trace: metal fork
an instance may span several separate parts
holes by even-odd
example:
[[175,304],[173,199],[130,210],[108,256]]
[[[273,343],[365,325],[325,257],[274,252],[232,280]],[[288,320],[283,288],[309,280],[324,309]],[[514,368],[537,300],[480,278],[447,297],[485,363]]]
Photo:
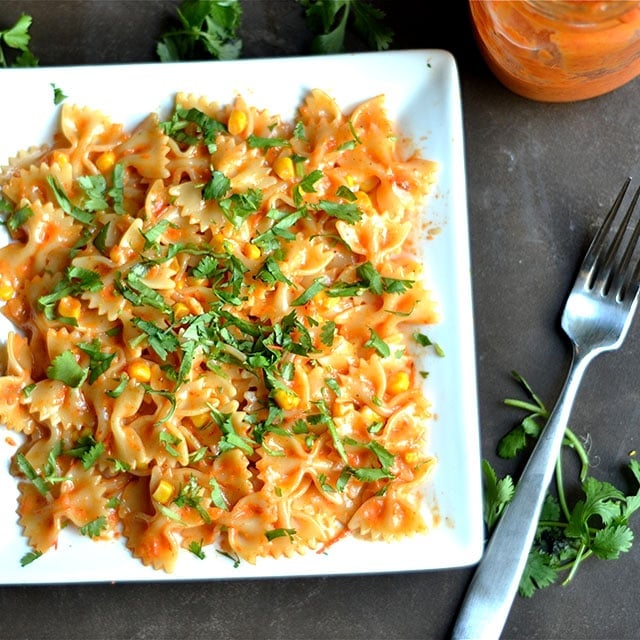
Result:
[[543,501],[561,448],[567,422],[585,370],[594,357],[602,352],[619,348],[625,337],[637,306],[640,283],[640,265],[634,259],[634,252],[640,233],[640,223],[632,232],[628,230],[633,211],[640,195],[640,187],[634,194],[618,229],[611,239],[613,224],[631,181],[627,178],[612,207],[591,243],[564,308],[561,325],[573,345],[572,360],[564,386],[519,480],[513,500],[508,504],[488,542],[482,559],[471,581],[452,633],[452,640],[474,640],[499,638],[513,603],[535,533]]

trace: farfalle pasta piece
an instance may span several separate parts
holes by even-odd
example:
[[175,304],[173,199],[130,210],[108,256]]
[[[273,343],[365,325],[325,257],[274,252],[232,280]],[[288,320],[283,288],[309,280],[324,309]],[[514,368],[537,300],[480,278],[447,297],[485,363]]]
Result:
[[32,381],[31,375],[33,354],[30,349],[26,338],[11,331],[7,338],[6,350],[7,354],[7,364],[0,396],[0,423],[5,424],[11,424],[14,431],[31,435],[38,423],[32,418],[27,399],[24,393],[24,389],[29,387]]
[[62,139],[58,148],[63,152],[67,162],[71,164],[76,175],[96,172],[96,168],[94,163],[96,156],[109,149],[123,138],[123,126],[118,123],[113,123],[104,114],[99,111],[65,102],[62,105],[60,115],[60,131]]
[[165,179],[170,175],[167,168],[169,148],[167,138],[158,127],[158,118],[157,114],[151,114],[134,130],[130,137],[116,146],[114,150],[117,159],[126,167],[133,167],[139,175],[147,179]]
[[46,492],[39,491],[33,484],[19,483],[20,496],[19,503],[20,522],[30,545],[34,550],[43,553],[56,544],[60,531],[68,524],[72,524],[79,528],[83,528],[95,523],[95,530],[87,530],[89,537],[99,537],[107,526],[104,490],[99,476],[92,470],[86,470],[77,462],[73,462],[59,471],[64,480],[51,486]]

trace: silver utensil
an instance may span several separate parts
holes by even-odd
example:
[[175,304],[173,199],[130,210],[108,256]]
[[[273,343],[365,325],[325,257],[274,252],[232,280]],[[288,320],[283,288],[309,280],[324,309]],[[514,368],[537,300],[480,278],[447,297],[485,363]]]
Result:
[[491,536],[468,589],[452,633],[452,640],[486,640],[499,638],[511,608],[535,533],[542,505],[562,443],[565,430],[584,372],[595,356],[605,351],[618,349],[624,340],[636,309],[640,284],[640,264],[633,258],[640,231],[639,223],[631,233],[629,228],[632,215],[640,194],[640,187],[633,195],[618,230],[611,239],[613,223],[621,206],[630,182],[630,177],[625,182],[612,207],[591,243],[564,308],[561,324],[573,347],[572,360],[564,386],[519,480],[513,500],[508,504]]

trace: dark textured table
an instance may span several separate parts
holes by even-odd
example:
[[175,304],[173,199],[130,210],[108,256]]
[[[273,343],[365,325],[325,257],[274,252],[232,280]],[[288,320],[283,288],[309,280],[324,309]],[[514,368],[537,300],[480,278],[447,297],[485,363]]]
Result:
[[[379,2],[396,32],[392,49],[440,48],[452,51],[458,63],[462,90],[472,257],[482,453],[500,473],[517,473],[519,464],[498,459],[494,453],[499,438],[517,422],[518,414],[503,405],[503,399],[520,393],[509,372],[517,370],[550,406],[558,393],[568,365],[569,347],[558,326],[559,313],[578,262],[595,227],[626,175],[640,176],[640,79],[606,96],[572,104],[542,104],[519,98],[502,87],[487,71],[472,41],[464,0],[450,0],[439,9],[445,15],[417,19],[406,2]],[[447,638],[473,568],[453,570],[404,574],[252,581],[23,587],[0,587],[0,637],[40,639],[182,638]],[[33,16],[32,47],[42,66],[156,61],[155,43],[179,2],[154,0],[5,0],[0,3],[0,29],[8,27],[23,12]],[[631,638],[640,636],[640,542],[618,561],[587,560],[571,583],[542,590],[531,599],[517,598],[503,636],[507,638]],[[622,351],[600,357],[588,371],[570,426],[591,443],[592,475],[635,491],[622,471],[631,450],[640,449],[640,407],[638,385],[640,374],[640,320],[634,324]],[[244,0],[243,58],[308,54],[310,39],[300,7],[294,0]],[[364,45],[356,39],[349,44],[356,50]],[[631,523],[640,530],[640,516]]]

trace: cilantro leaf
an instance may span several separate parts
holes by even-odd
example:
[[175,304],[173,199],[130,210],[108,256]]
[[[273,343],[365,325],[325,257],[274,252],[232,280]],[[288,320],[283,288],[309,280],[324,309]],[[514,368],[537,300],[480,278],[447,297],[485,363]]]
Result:
[[260,137],[252,134],[247,137],[247,146],[251,148],[268,149],[268,148],[291,147],[290,142],[284,138],[278,138]]
[[390,348],[386,342],[384,342],[374,329],[370,328],[370,338],[364,344],[364,346],[374,349],[381,357],[389,357],[391,353]]
[[101,343],[96,337],[91,343],[78,343],[78,348],[88,355],[90,360],[89,367],[89,376],[88,378],[89,384],[93,384],[99,377],[103,373],[108,369],[116,354],[101,351]]
[[334,339],[336,330],[336,322],[329,320],[324,323],[321,328],[321,341],[325,346],[332,347]]
[[237,228],[252,214],[258,211],[262,202],[263,195],[261,190],[251,188],[243,193],[234,193],[227,197],[218,201],[224,215],[231,224]]
[[[561,584],[566,585],[572,580],[582,563],[589,557],[611,560],[630,550],[634,537],[629,521],[630,516],[640,508],[640,463],[632,459],[628,467],[638,486],[635,494],[627,495],[613,484],[599,480],[589,475],[590,463],[586,449],[571,429],[566,429],[563,445],[575,452],[580,462],[579,479],[583,497],[571,503],[564,476],[564,460],[561,455],[557,462],[554,492],[547,493],[525,569],[520,581],[519,592],[522,597],[532,597],[537,590],[553,585],[561,574],[567,573]],[[498,453],[503,457],[514,457],[524,449],[529,439],[536,439],[540,434],[548,415],[543,403],[521,376],[512,371],[514,377],[529,395],[527,400],[507,399],[504,404],[527,412],[527,416],[499,442]],[[484,491],[484,514],[489,532],[501,515],[504,507],[514,494],[513,482],[509,475],[499,481],[489,463],[483,460]]]
[[548,564],[543,555],[535,551],[531,551],[528,557],[522,577],[519,584],[519,592],[522,597],[532,597],[537,589],[539,589],[550,586],[557,580],[558,572]]
[[617,559],[621,553],[629,551],[633,541],[634,536],[632,530],[626,525],[617,525],[598,530],[595,534],[591,545],[591,549],[596,556],[603,559]]
[[166,62],[212,58],[222,60],[229,60],[239,58],[242,47],[242,41],[237,34],[242,15],[240,0],[184,0],[177,9],[178,27],[163,34],[157,44],[156,52],[161,62]]
[[592,477],[587,477],[583,483],[583,490],[586,498],[577,502],[574,507],[566,531],[566,536],[580,538],[586,545],[589,541],[590,533],[590,519],[597,515],[605,525],[611,523],[620,512],[617,501],[624,498],[622,492],[609,483],[599,481]]
[[84,469],[87,470],[92,467],[105,450],[105,445],[101,442],[97,442],[92,435],[80,437],[72,449],[68,449],[64,451],[65,455],[80,458]]
[[203,544],[201,540],[200,542],[194,540],[189,543],[188,550],[193,554],[200,559],[205,559],[206,556],[202,548]]
[[67,97],[64,93],[62,89],[56,86],[55,83],[49,83],[53,91],[53,99],[54,105],[58,105],[62,103]]
[[18,230],[29,218],[33,216],[33,210],[27,205],[14,211],[9,209],[9,215],[6,220],[6,226],[13,237]]
[[512,478],[508,475],[501,479],[498,479],[494,470],[487,460],[482,460],[482,471],[485,491],[483,508],[484,512],[484,520],[489,531],[491,531],[500,517],[504,509],[513,497],[515,490]]
[[107,522],[105,516],[99,516],[99,517],[91,521],[80,527],[80,533],[91,538],[95,538],[100,536],[103,531],[107,528]]
[[[18,19],[15,24],[7,29],[0,31],[0,67],[32,67],[38,65],[38,60],[31,51],[29,47],[31,37],[29,31],[32,24],[32,17],[23,13]],[[3,49],[2,45],[19,52],[12,63],[8,62],[7,55]]]
[[48,320],[59,319],[57,315],[57,302],[67,296],[80,296],[84,291],[93,292],[100,291],[104,286],[99,274],[93,271],[72,265],[67,268],[61,280],[58,281],[51,292],[38,298],[38,305],[42,309],[45,316]]
[[67,349],[54,358],[47,370],[46,374],[49,379],[60,381],[70,387],[75,388],[80,387],[85,381],[90,371],[80,366],[77,361],[71,350]]
[[265,531],[265,536],[269,542],[277,538],[287,536],[291,540],[296,533],[296,530],[292,528],[277,528]]
[[325,288],[321,278],[315,278],[309,287],[307,287],[305,291],[291,302],[291,306],[301,306],[307,303]]
[[352,224],[362,219],[362,213],[358,207],[352,203],[341,203],[323,199],[319,201],[316,207],[331,217],[348,222]]
[[364,0],[298,0],[305,11],[307,26],[312,33],[316,34],[311,46],[312,53],[323,54],[341,53],[346,50],[345,43],[349,27],[365,41],[372,49],[381,50],[388,49],[394,37],[394,31],[384,24],[385,13]]
[[196,145],[200,142],[207,146],[210,152],[215,152],[215,137],[220,133],[227,133],[227,129],[224,124],[195,108],[186,109],[178,105],[174,110],[170,120],[161,122],[160,127],[164,133],[177,141],[191,145]]
[[202,192],[202,196],[206,200],[214,199],[219,200],[225,197],[231,186],[231,182],[221,171],[213,171],[210,180],[205,185]]
[[39,558],[43,555],[41,551],[37,550],[35,551],[31,551],[24,554],[20,560],[21,567],[24,567],[33,562]]

